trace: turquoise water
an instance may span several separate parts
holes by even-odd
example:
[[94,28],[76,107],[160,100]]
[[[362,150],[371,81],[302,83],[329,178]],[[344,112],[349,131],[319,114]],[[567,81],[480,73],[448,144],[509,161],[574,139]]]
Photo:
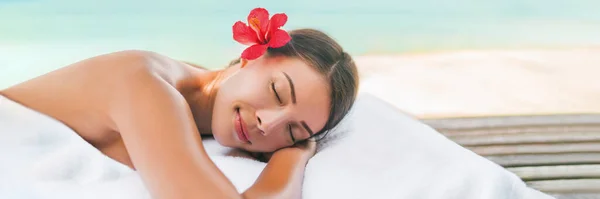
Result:
[[402,53],[465,49],[587,46],[600,45],[600,1],[594,0],[551,1],[535,0],[503,0],[493,1],[471,0],[439,0],[435,1],[379,0],[357,1],[332,0],[323,2],[319,0],[289,1],[176,0],[164,1],[135,0],[131,1],[117,0],[90,1],[84,0],[0,0],[0,88],[13,84],[81,59],[102,53],[132,48],[156,51],[176,58],[194,62],[212,68],[219,67],[240,54],[244,47],[232,40],[231,27],[236,20],[244,20],[251,9],[258,6],[265,7],[273,13],[285,12],[290,16],[286,29],[309,27],[323,30],[335,38],[353,55],[378,54],[398,54]]

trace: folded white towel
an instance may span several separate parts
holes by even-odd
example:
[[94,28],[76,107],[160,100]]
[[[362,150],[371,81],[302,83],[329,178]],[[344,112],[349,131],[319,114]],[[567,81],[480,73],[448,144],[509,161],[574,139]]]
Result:
[[[304,198],[414,198],[499,199],[552,198],[547,195],[527,187],[518,177],[499,166],[459,146],[427,126],[399,112],[393,107],[372,96],[361,94],[352,113],[323,141],[327,141],[307,166],[303,192]],[[150,198],[139,177],[135,172],[102,154],[61,123],[4,98],[0,97],[0,198],[136,198]],[[229,149],[220,146],[213,140],[205,140],[211,158],[240,191],[247,189],[254,181],[266,164],[252,160],[228,155]]]

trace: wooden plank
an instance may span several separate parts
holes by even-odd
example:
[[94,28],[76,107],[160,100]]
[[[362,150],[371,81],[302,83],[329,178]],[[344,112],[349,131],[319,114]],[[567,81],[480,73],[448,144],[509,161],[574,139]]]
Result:
[[600,141],[600,131],[596,132],[576,132],[555,134],[543,133],[520,134],[500,135],[467,136],[450,137],[448,138],[452,140],[461,145],[466,146],[496,145],[513,144],[520,144],[543,143],[554,143],[577,142],[585,142]]
[[594,164],[590,165],[571,165],[549,166],[542,166],[520,167],[511,167],[506,169],[512,172],[526,181],[535,180],[548,180],[563,179],[586,178],[596,178],[600,179],[600,164]]
[[553,143],[531,144],[505,145],[477,146],[467,146],[467,148],[476,153],[483,156],[502,155],[530,154],[538,154],[561,153],[572,153],[595,152],[600,152],[600,142],[576,142],[574,143]]
[[554,197],[557,199],[600,199],[600,193],[570,193],[568,194],[552,194],[550,195]]
[[535,181],[527,182],[527,185],[537,190],[548,193],[600,193],[600,179],[569,179],[567,180],[555,180]]
[[495,156],[485,156],[490,160],[502,166],[507,167],[532,166],[562,165],[587,164],[600,164],[600,153],[565,153],[563,154],[531,154],[517,155]]
[[436,129],[441,133],[448,136],[462,136],[475,135],[473,136],[481,135],[504,134],[512,134],[533,133],[537,133],[541,132],[548,133],[558,133],[581,132],[600,131],[600,124],[565,124],[561,125],[552,125],[530,126],[522,126],[502,127],[498,127],[475,129]]
[[439,130],[464,129],[485,129],[506,127],[525,126],[539,126],[570,125],[575,125],[600,124],[600,114],[566,114],[564,115],[559,114],[555,115],[539,115],[517,116],[507,116],[485,117],[456,118],[434,119],[426,119],[421,121]]

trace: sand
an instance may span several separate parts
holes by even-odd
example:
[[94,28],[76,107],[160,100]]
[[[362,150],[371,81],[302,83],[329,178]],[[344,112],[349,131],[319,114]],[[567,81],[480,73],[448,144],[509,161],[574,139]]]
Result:
[[600,47],[556,49],[501,50],[445,52],[424,54],[359,56],[355,58],[361,74],[361,92],[370,93],[382,98],[402,110],[419,118],[464,117],[506,115],[590,113],[600,113]]

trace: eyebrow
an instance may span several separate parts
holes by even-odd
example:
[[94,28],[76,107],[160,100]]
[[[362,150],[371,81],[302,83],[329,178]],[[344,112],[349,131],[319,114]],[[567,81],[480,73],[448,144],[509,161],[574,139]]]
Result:
[[295,87],[293,83],[293,82],[288,74],[284,72],[282,72],[285,76],[288,81],[290,86],[292,102],[294,104],[296,104],[296,102]]
[[314,132],[309,128],[305,121],[302,121],[300,122],[301,124],[310,135],[311,137],[314,136]]

